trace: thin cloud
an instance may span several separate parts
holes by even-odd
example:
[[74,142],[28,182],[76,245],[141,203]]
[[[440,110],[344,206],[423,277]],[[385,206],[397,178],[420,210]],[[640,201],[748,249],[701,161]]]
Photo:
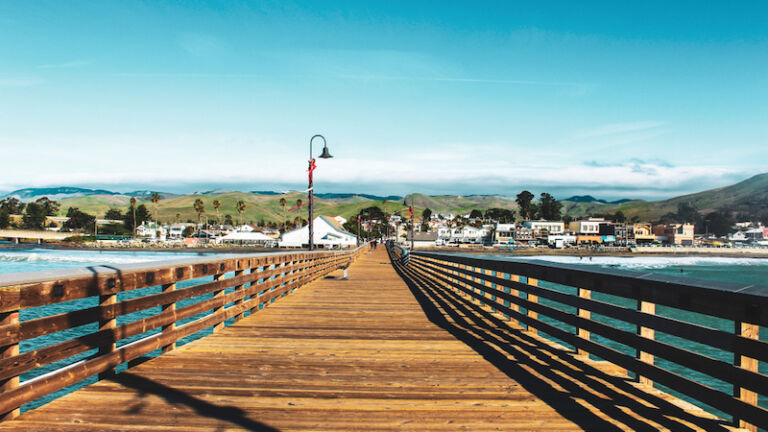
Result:
[[183,50],[192,55],[198,57],[209,57],[220,52],[223,46],[223,45],[220,39],[211,35],[203,34],[185,34],[179,37],[178,44]]
[[231,79],[241,79],[262,78],[264,75],[255,74],[251,74],[217,73],[213,74],[209,73],[195,73],[173,72],[140,73],[128,72],[121,72],[102,75],[104,76],[122,78],[202,78]]
[[576,132],[571,136],[575,139],[581,139],[601,137],[646,131],[661,127],[665,123],[658,121],[637,121],[633,122],[619,123],[608,124]]
[[572,89],[575,95],[583,95],[595,89],[598,85],[590,83],[547,81],[527,80],[505,79],[498,79],[463,77],[428,77],[365,74],[361,75],[342,75],[342,78],[369,81],[414,81],[467,83],[488,84],[520,85],[533,86],[566,87]]
[[39,69],[60,69],[73,68],[80,67],[92,64],[94,62],[90,60],[75,60],[61,63],[49,64],[40,65],[35,68]]
[[28,87],[37,85],[43,82],[40,78],[34,77],[0,77],[0,87]]

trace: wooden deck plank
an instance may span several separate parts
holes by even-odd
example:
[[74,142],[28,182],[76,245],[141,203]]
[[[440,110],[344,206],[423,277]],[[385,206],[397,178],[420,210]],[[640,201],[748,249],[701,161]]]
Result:
[[382,248],[361,258],[351,267],[349,280],[326,278],[312,283],[234,325],[136,367],[112,379],[91,385],[0,425],[0,430],[29,431],[120,430],[131,431],[338,430],[650,430],[732,430],[713,417],[668,395],[629,381],[619,368],[566,354],[539,336],[514,329],[483,327],[483,317],[469,310],[441,311],[452,300],[427,286],[409,285],[395,272]]

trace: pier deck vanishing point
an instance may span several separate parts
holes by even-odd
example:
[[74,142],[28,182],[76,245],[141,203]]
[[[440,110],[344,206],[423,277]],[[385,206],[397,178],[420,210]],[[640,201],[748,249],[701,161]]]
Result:
[[495,326],[479,309],[450,305],[455,301],[412,275],[405,274],[407,283],[391,264],[384,247],[369,253],[363,253],[350,268],[348,279],[342,279],[340,271],[315,281],[229,327],[70,394],[0,424],[1,431],[83,431],[124,430],[128,431],[333,430],[592,430],[733,430],[727,423],[679,399],[628,378],[625,371],[607,362],[595,362],[565,351],[533,332]]

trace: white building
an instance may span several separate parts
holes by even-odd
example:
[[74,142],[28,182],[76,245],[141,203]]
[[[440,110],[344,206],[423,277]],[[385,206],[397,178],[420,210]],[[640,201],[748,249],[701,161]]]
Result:
[[136,236],[141,237],[152,239],[158,239],[161,241],[165,241],[168,232],[165,227],[159,225],[154,222],[143,222],[140,226],[136,227]]
[[[487,227],[478,228],[471,226],[465,226],[461,228],[450,229],[450,241],[454,243],[482,243],[486,237],[487,238],[491,231]],[[440,231],[438,231],[438,236],[440,236]]]
[[514,240],[515,232],[516,225],[514,223],[508,224],[497,223],[495,229],[495,241],[498,243],[507,243],[511,240]]
[[347,219],[339,215],[335,216],[332,218],[337,221],[339,225],[343,226],[347,221]]
[[564,223],[561,221],[554,221],[539,220],[535,221],[527,221],[523,223],[523,226],[532,230],[537,233],[546,230],[550,234],[563,234],[565,230],[564,227]]
[[606,223],[605,218],[588,218],[590,219],[575,221],[571,222],[569,227],[572,232],[582,234],[590,235],[590,234],[594,235],[599,234],[600,230],[600,225]]
[[168,232],[168,237],[173,238],[182,238],[185,229],[189,226],[195,226],[194,224],[186,223],[178,223],[176,224],[172,224]]
[[[313,242],[315,246],[328,248],[349,247],[357,246],[357,239],[355,235],[345,231],[335,219],[325,216],[317,216],[313,222]],[[308,245],[309,233],[308,225],[285,233],[281,237],[278,243],[280,247],[304,247]]]

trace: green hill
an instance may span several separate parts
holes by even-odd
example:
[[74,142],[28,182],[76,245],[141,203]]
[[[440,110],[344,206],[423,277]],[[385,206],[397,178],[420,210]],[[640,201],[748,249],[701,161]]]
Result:
[[[665,214],[675,212],[680,203],[687,203],[703,213],[719,210],[741,212],[753,215],[768,214],[768,173],[755,176],[733,185],[655,202],[636,200],[618,204],[595,202],[562,201],[563,213],[575,218],[587,215],[613,213],[620,210],[629,218],[636,216],[643,220],[656,220]],[[298,198],[306,204],[307,194],[295,192],[282,195],[235,192],[225,192],[218,194],[192,195],[170,197],[159,201],[157,207],[159,219],[164,222],[180,221],[197,220],[197,214],[194,209],[194,201],[199,198],[204,202],[206,218],[216,219],[216,211],[213,207],[213,200],[220,200],[219,216],[223,219],[229,213],[237,223],[236,203],[241,200],[247,204],[242,217],[243,222],[257,223],[262,220],[269,222],[283,222],[283,209],[279,203],[283,196],[287,201],[285,216],[289,222],[298,216],[307,219],[306,206],[290,212],[286,210],[295,206]],[[413,202],[417,219],[427,206],[434,212],[468,213],[473,209],[503,208],[517,211],[517,205],[513,198],[491,195],[473,195],[469,196],[439,195],[433,196],[415,193],[400,200],[386,202],[358,196],[324,199],[315,197],[315,213],[332,216],[339,215],[351,220],[365,207],[378,206],[390,214],[404,209]],[[129,206],[130,197],[122,195],[92,195],[61,200],[60,214],[64,215],[69,207],[77,207],[81,210],[101,217],[109,208],[119,208],[125,212]],[[145,204],[151,212],[155,213],[155,205],[144,199],[138,202]]]
[[655,220],[666,214],[676,212],[679,205],[685,203],[690,205],[701,213],[709,213],[713,211],[724,211],[746,213],[754,218],[768,211],[768,172],[747,179],[733,185],[681,196],[665,200],[652,202],[640,201],[632,201],[619,205],[614,209],[623,211],[628,217],[637,216],[645,220]]

